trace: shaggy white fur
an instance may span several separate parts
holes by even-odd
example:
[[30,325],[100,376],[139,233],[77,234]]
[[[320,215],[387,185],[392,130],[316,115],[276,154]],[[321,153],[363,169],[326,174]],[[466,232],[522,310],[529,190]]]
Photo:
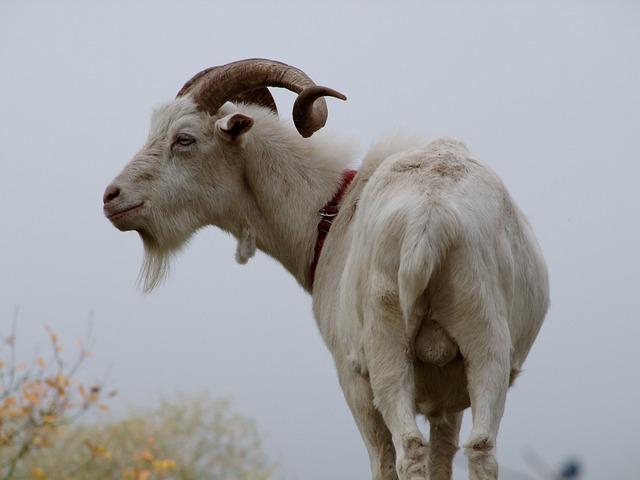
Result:
[[[544,319],[548,305],[548,284],[546,266],[529,224],[497,176],[471,154],[463,143],[448,138],[429,143],[417,137],[393,136],[371,147],[347,192],[320,257],[313,286],[313,310],[320,331],[333,356],[340,383],[369,453],[373,479],[451,479],[452,458],[457,448],[462,411],[471,405],[474,425],[466,446],[472,480],[497,479],[496,440],[508,386],[520,369]],[[335,193],[344,170],[353,159],[351,143],[321,132],[307,140],[265,108],[225,105],[214,117],[199,111],[188,96],[161,106],[154,114],[148,141],[113,183],[121,192],[104,207],[118,229],[139,231],[146,247],[142,278],[147,291],[155,287],[167,270],[169,257],[199,228],[214,224],[238,238],[237,259],[244,264],[258,248],[280,261],[306,290],[310,290],[309,266],[312,260],[320,210]],[[416,424],[416,414],[424,414],[430,422],[430,442],[425,441]]]

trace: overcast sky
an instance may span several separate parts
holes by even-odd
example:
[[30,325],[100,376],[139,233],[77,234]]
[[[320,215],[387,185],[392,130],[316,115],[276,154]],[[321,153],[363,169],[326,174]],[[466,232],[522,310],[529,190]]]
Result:
[[[408,129],[429,137],[456,136],[501,175],[513,196],[531,220],[549,263],[552,292],[552,308],[516,386],[510,392],[499,438],[499,459],[504,467],[528,471],[522,452],[532,449],[554,466],[573,454],[585,459],[588,479],[630,479],[638,476],[637,436],[640,431],[639,308],[640,180],[640,10],[638,2],[414,2],[399,6],[399,2],[222,2],[35,2],[1,0],[0,11],[0,330],[7,332],[15,306],[19,305],[18,338],[26,350],[46,343],[41,326],[49,323],[70,344],[84,333],[92,311],[96,342],[90,370],[98,377],[111,365],[111,378],[122,399],[147,404],[164,392],[205,390],[234,396],[239,410],[256,419],[267,436],[268,451],[281,458],[286,478],[308,480],[369,478],[367,455],[337,383],[332,361],[317,332],[308,297],[278,264],[261,254],[243,268],[233,261],[235,241],[212,227],[201,231],[177,260],[168,283],[146,297],[134,286],[143,248],[137,234],[117,232],[101,215],[102,190],[145,141],[152,106],[172,98],[185,80],[204,67],[249,57],[273,58],[302,67],[314,80],[348,94],[347,103],[331,102],[328,129],[357,138],[363,150],[383,132]],[[276,96],[286,113],[293,96],[283,93]],[[467,412],[462,440],[470,430]]]

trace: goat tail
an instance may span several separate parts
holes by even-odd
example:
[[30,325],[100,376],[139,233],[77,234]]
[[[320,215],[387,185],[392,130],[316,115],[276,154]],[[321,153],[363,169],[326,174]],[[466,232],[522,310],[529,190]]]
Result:
[[421,319],[416,317],[417,309],[417,303],[426,290],[434,272],[444,260],[447,251],[458,235],[458,222],[457,217],[450,207],[440,204],[430,204],[426,212],[421,210],[408,225],[401,245],[400,260],[398,274],[398,286],[399,300],[407,332],[415,331],[418,327]]

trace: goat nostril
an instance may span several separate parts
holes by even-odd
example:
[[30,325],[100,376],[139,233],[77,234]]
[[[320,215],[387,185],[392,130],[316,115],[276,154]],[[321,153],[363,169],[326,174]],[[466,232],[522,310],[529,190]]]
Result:
[[105,205],[120,195],[120,191],[119,187],[111,185],[109,186],[108,186],[104,193],[103,200],[103,202]]

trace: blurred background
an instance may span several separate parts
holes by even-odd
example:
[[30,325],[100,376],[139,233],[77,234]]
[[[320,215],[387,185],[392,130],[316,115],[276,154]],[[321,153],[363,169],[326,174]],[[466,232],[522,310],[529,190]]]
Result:
[[[357,139],[362,152],[385,131],[410,130],[432,138],[445,135],[463,139],[473,152],[497,171],[533,225],[548,261],[552,290],[551,310],[519,380],[510,392],[498,442],[502,478],[545,478],[622,479],[639,478],[635,443],[640,427],[640,380],[637,347],[640,336],[639,270],[640,170],[636,143],[640,137],[640,6],[635,1],[497,2],[315,2],[113,1],[107,2],[2,0],[0,12],[0,333],[16,339],[1,348],[29,361],[51,347],[50,327],[67,353],[92,324],[92,355],[78,376],[102,380],[120,392],[108,402],[112,416],[136,406],[156,405],[158,398],[176,393],[229,396],[232,407],[257,423],[268,465],[277,462],[279,478],[312,480],[370,478],[366,452],[339,388],[331,358],[313,322],[309,298],[280,266],[260,253],[244,268],[234,262],[235,240],[212,227],[199,232],[175,261],[169,281],[151,295],[142,295],[135,283],[143,249],[137,234],[117,232],[101,214],[103,189],[145,141],[152,107],[172,98],[185,81],[202,68],[248,57],[272,58],[298,66],[320,84],[333,87],[349,96],[346,104],[330,100],[328,130]],[[294,95],[276,91],[281,113],[288,119]],[[470,413],[466,413],[462,439],[469,433]],[[462,459],[455,475],[465,476]]]

